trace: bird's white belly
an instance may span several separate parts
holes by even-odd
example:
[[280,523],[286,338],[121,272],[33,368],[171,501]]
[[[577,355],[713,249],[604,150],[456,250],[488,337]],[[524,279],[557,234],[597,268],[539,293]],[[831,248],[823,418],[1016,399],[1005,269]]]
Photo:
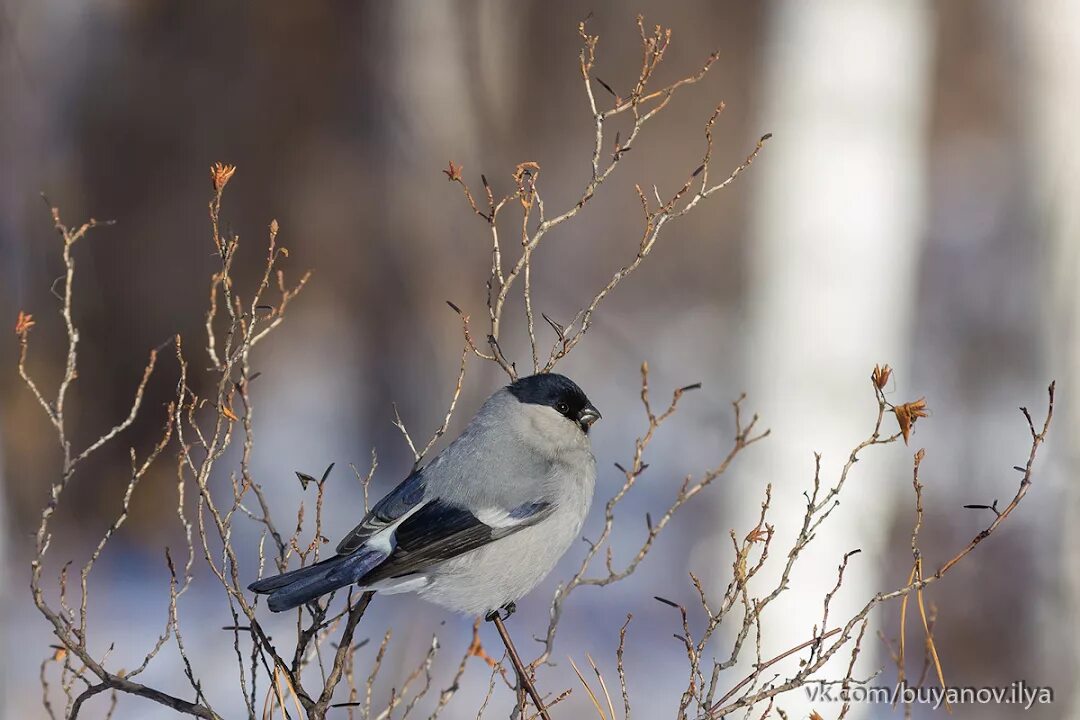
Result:
[[427,573],[428,583],[417,591],[422,597],[452,610],[476,615],[485,614],[525,595],[546,577],[579,534],[585,514],[580,507],[562,507],[542,522],[440,564]]

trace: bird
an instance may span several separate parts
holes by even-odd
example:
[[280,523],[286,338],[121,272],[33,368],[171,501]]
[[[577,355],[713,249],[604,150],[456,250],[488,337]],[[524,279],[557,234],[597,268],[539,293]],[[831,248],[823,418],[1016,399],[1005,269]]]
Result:
[[335,555],[303,568],[252,582],[248,590],[268,596],[267,605],[272,612],[288,611],[349,585],[383,594],[411,592],[452,611],[488,617],[514,611],[517,602],[548,575],[579,534],[592,501],[597,473],[589,432],[602,415],[577,384],[564,375],[551,372],[522,377],[490,395],[460,435],[426,465],[417,469],[373,506],[336,547]]

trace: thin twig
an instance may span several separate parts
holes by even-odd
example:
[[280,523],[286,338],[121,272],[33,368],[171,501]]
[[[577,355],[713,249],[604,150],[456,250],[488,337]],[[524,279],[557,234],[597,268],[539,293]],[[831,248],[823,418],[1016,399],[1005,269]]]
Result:
[[543,701],[517,651],[501,617],[496,613],[492,620],[495,625],[504,644],[507,652],[516,671],[519,683],[523,686],[537,709],[543,720],[551,720]]

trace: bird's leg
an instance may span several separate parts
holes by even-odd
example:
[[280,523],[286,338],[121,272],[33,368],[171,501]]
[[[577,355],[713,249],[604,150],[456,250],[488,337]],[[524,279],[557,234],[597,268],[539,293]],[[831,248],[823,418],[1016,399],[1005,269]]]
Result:
[[510,601],[499,608],[488,612],[485,616],[485,620],[489,622],[494,622],[497,617],[504,621],[516,612],[516,602]]
[[[517,674],[519,687],[523,687],[530,697],[537,709],[540,716],[544,720],[551,720],[543,701],[528,673],[504,624],[504,619],[508,618],[516,609],[516,603],[510,602],[499,609],[489,612],[485,617],[487,621],[494,623],[498,631]],[[520,707],[521,714],[524,715],[524,707]],[[499,611],[506,612],[505,618]]]

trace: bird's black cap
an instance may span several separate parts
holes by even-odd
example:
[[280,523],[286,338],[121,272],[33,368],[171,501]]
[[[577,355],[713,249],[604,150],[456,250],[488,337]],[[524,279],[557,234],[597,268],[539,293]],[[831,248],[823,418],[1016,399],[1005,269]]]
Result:
[[542,373],[518,379],[506,388],[522,403],[542,405],[554,408],[561,414],[580,424],[583,430],[587,431],[589,426],[600,417],[599,413],[579,386],[567,377],[556,373]]

